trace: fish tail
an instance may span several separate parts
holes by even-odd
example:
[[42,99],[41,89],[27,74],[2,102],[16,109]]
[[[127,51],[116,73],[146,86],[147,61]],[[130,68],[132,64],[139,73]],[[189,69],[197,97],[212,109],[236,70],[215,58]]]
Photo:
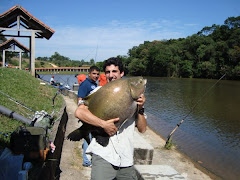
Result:
[[83,138],[89,143],[90,143],[89,132],[90,131],[86,130],[84,123],[81,127],[71,132],[67,137],[67,139],[69,139],[71,141],[79,141]]
[[104,147],[106,147],[108,145],[110,136],[105,132],[101,131],[102,132],[97,131],[99,132],[97,133],[92,132],[92,135],[95,137],[97,142]]
[[90,140],[91,141],[88,133],[84,138],[88,144],[90,144]]

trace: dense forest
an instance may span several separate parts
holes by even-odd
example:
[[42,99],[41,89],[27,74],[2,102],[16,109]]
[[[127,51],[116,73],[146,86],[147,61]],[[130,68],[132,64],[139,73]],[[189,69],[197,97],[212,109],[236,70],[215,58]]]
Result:
[[[165,40],[146,41],[142,44],[135,46],[128,50],[128,55],[124,56],[120,55],[118,57],[122,59],[126,69],[126,73],[132,75],[153,76],[168,77],[201,78],[218,78],[225,74],[227,79],[240,80],[240,16],[236,17],[230,17],[225,20],[223,25],[218,25],[214,24],[210,27],[205,27],[200,31],[188,37],[184,38]],[[50,57],[38,57],[37,60],[42,60],[39,66],[43,66],[45,62],[49,62],[58,65],[58,66],[71,67],[89,66],[95,64],[94,59],[92,59],[88,62],[81,60],[71,60],[67,57],[60,55],[57,51]],[[97,62],[96,64],[102,71],[102,66],[103,62]]]
[[154,42],[145,41],[144,43],[134,47],[128,51],[128,57],[126,56],[121,57],[124,61],[129,74],[136,75],[170,77],[178,77],[211,78],[218,78],[226,73],[227,79],[231,79],[240,80],[240,16],[236,17],[230,17],[224,21],[224,25],[213,25],[210,27],[204,27],[201,31],[186,38],[174,39],[163,41],[152,41]]

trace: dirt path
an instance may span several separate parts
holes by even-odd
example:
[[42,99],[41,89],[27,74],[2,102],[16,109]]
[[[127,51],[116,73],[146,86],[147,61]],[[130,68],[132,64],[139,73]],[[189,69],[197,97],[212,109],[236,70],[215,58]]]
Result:
[[49,63],[50,65],[54,67],[59,67],[55,65],[56,64]]
[[[64,141],[61,158],[60,167],[61,171],[60,178],[62,180],[74,180],[78,179],[85,180],[89,180],[90,178],[91,168],[85,167],[82,166],[82,148],[81,146],[83,141],[77,142],[70,141],[66,139]],[[74,113],[77,107],[76,103],[73,100],[66,96],[64,96],[64,99],[66,103],[66,105],[68,116],[68,121],[66,129],[65,137],[71,132],[81,126],[80,122],[79,124],[77,118],[75,118]]]
[[[171,150],[167,150],[163,148],[165,143],[165,141],[157,134],[149,128],[144,134],[141,134],[144,139],[150,144],[154,147],[153,165],[169,165],[177,171],[183,176],[187,179],[198,180],[207,180],[218,179],[218,178],[201,167],[195,163],[190,159],[177,151],[176,149]],[[82,166],[82,141],[78,142],[73,142],[65,139],[63,147],[60,168],[62,172],[60,178],[62,180],[73,180],[77,179],[88,180],[90,179],[91,168]],[[77,106],[73,100],[66,96],[64,96],[66,103],[67,111],[69,120],[67,124],[65,137],[72,131],[82,125],[78,123],[78,119],[74,118],[74,113]]]

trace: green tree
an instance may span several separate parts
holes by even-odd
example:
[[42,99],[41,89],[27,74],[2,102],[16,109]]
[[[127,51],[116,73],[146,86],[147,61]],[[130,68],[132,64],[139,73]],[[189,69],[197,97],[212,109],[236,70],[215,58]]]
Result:
[[24,58],[29,58],[29,53],[25,53],[25,51],[22,56]]
[[232,70],[232,79],[239,80],[240,80],[240,62],[239,65],[235,66]]
[[41,67],[44,67],[45,64],[46,63],[41,61],[40,63]]
[[95,63],[94,59],[90,59],[90,65],[94,65]]
[[183,60],[185,61],[181,61],[179,65],[179,73],[180,77],[188,78],[193,76],[192,63],[192,62],[188,60]]
[[240,27],[240,16],[236,17],[231,17],[227,18],[224,22],[224,24],[228,26],[229,29],[236,29]]
[[138,76],[146,75],[144,74],[146,70],[146,66],[144,65],[144,61],[142,59],[134,58],[133,58],[131,62],[128,66],[128,70],[130,74]]

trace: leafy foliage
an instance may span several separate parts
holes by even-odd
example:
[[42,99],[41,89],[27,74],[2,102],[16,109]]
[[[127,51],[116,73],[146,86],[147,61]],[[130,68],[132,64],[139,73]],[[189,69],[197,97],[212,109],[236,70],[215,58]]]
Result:
[[172,77],[184,77],[207,78],[219,78],[225,73],[227,73],[227,79],[231,79],[240,80],[240,73],[239,69],[240,63],[240,16],[238,17],[230,17],[224,21],[224,25],[212,25],[212,27],[205,27],[196,34],[186,37],[188,38],[173,39],[161,41],[154,41],[152,42],[146,41],[138,46],[134,46],[131,50],[130,48],[128,52],[129,57],[125,57],[125,64],[130,74],[135,75],[161,76]]

